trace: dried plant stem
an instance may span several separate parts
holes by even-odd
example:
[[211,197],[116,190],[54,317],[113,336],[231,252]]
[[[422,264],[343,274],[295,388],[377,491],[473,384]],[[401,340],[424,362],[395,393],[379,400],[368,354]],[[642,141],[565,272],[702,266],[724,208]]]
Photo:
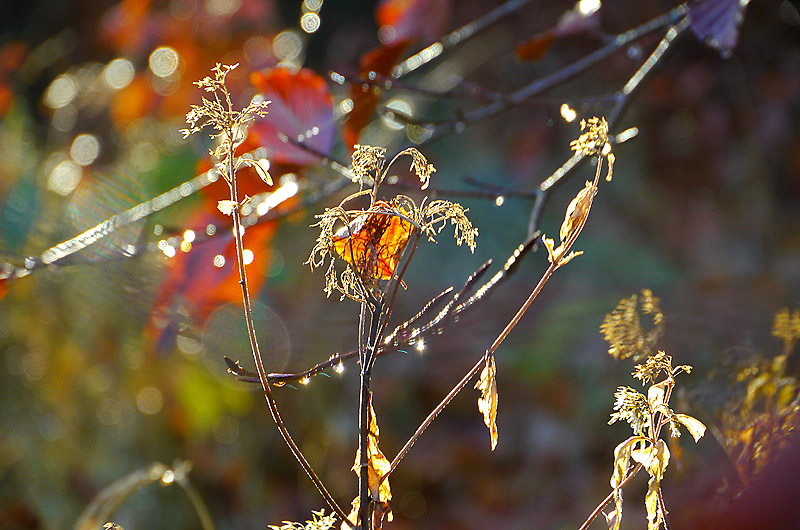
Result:
[[360,529],[365,530],[371,529],[370,520],[371,506],[369,484],[369,448],[370,387],[371,371],[374,361],[378,338],[378,330],[382,319],[383,307],[382,303],[370,304],[363,302],[361,308],[360,329],[364,329],[365,319],[369,318],[369,330],[365,342],[361,342],[359,356],[361,367],[359,410],[359,500],[360,504],[359,513]]
[[[277,404],[272,393],[262,361],[252,316],[252,309],[243,256],[243,239],[236,176],[233,170],[233,148],[228,158],[226,165],[230,184],[231,198],[236,204],[233,213],[234,234],[239,276],[242,290],[245,319],[254,360],[258,375],[270,412],[279,432],[292,453],[311,480],[328,505],[337,515],[342,520],[346,520],[346,515],[333,498],[315,472],[296,444],[280,416]],[[229,134],[228,139],[234,136]]]
[[[600,513],[605,506],[613,499],[614,491],[613,489],[602,502],[600,502],[581,526],[578,530],[586,530],[593,521]],[[636,468],[620,482],[619,488],[623,488],[643,467],[641,464],[637,464]]]

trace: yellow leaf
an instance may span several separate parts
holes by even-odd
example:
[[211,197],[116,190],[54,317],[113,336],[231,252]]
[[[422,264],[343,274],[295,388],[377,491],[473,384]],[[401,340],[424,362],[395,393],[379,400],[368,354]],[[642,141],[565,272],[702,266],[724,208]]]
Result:
[[356,522],[359,518],[360,499],[357,495],[353,500],[351,504],[351,511],[348,515],[347,519],[343,521],[341,526],[341,530],[353,530],[358,526]]
[[630,467],[631,452],[634,445],[643,439],[638,436],[633,436],[622,442],[615,448],[614,455],[614,470],[610,482],[611,487],[614,489],[613,496],[615,504],[615,508],[612,513],[614,517],[608,516],[607,521],[609,525],[609,530],[619,530],[622,518],[623,508],[622,488],[619,487],[627,474]]
[[273,181],[269,172],[270,164],[268,159],[261,158],[255,162],[254,166],[261,179],[266,183],[273,186]]
[[665,380],[664,382],[657,384],[651,386],[648,390],[648,402],[651,408],[651,409],[655,410],[658,405],[663,405],[665,400],[666,392],[666,386],[667,382]]
[[655,446],[651,446],[648,451],[649,455],[649,462],[644,465],[650,475],[650,479],[648,483],[648,490],[645,497],[645,505],[647,513],[648,526],[648,530],[658,530],[664,519],[664,515],[659,500],[660,482],[663,477],[663,474],[669,462],[670,455],[669,450],[663,440],[658,440]]
[[496,381],[496,370],[493,355],[490,355],[477,383],[476,382],[475,388],[481,391],[481,395],[478,399],[478,409],[483,415],[485,424],[489,429],[491,437],[491,451],[495,449],[497,443],[498,431],[496,424],[496,420],[498,401],[498,397]]
[[559,233],[561,241],[564,242],[569,239],[588,214],[594,196],[597,192],[597,189],[592,182],[586,180],[586,185],[571,202],[568,207]]
[[228,200],[220,200],[217,207],[219,211],[225,215],[232,215],[232,214],[237,203],[236,201]]
[[[391,464],[381,451],[378,445],[379,430],[376,415],[370,398],[370,417],[368,435],[368,479],[370,491],[373,500],[382,503],[387,503],[392,497],[388,479],[381,482],[381,478],[390,470]],[[355,462],[352,470],[360,477],[360,448],[356,452]]]
[[691,416],[679,413],[674,415],[676,420],[686,427],[696,442],[705,434],[706,426],[702,422]]

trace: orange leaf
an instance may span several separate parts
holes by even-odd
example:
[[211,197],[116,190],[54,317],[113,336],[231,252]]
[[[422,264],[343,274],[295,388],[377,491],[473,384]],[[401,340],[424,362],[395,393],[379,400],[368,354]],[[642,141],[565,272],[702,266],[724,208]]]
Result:
[[554,38],[554,31],[546,31],[533,36],[518,44],[515,48],[515,53],[518,59],[522,61],[535,61],[539,59],[549,50]]
[[363,277],[378,280],[390,279],[393,275],[413,228],[410,223],[394,214],[389,204],[379,200],[368,212],[359,216],[343,231],[344,235],[332,238],[335,252],[344,259]]
[[446,31],[450,21],[453,5],[452,0],[440,0],[433,2],[426,0],[384,0],[377,6],[375,16],[378,26],[382,28],[391,28],[388,35],[383,35],[384,42],[393,43],[397,40],[408,40],[415,41],[419,39],[426,43],[438,38]]
[[299,166],[303,166],[318,162],[318,158],[301,148],[280,140],[279,132],[295,140],[302,135],[303,142],[321,152],[326,153],[332,148],[335,132],[333,117],[332,97],[324,79],[310,70],[304,69],[294,73],[284,68],[275,68],[262,72],[251,73],[250,81],[259,90],[266,100],[271,100],[267,116],[256,121],[250,128],[249,140],[267,149],[271,163]]

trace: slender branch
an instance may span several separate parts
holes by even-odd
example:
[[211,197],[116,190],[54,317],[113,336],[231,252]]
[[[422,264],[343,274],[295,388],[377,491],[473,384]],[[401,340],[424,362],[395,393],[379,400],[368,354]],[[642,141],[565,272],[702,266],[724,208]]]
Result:
[[236,175],[233,171],[232,162],[234,156],[232,135],[228,134],[231,147],[226,164],[231,184],[231,199],[236,205],[232,213],[234,228],[235,244],[240,282],[242,291],[245,319],[254,360],[258,375],[270,412],[279,432],[292,453],[311,480],[328,505],[342,520],[346,520],[346,515],[327,490],[291,436],[281,417],[263,366],[258,344],[255,327],[253,323],[251,303],[243,256],[243,235],[241,223]]
[[370,387],[371,371],[374,359],[374,354],[378,339],[378,331],[383,311],[383,305],[379,304],[371,307],[364,301],[361,311],[360,328],[363,328],[363,321],[368,311],[370,322],[368,335],[359,356],[361,367],[359,411],[359,449],[360,453],[359,472],[359,517],[361,530],[370,530],[371,499],[369,485],[369,425],[371,401]]
[[401,78],[437,57],[443,52],[457,45],[462,44],[467,40],[493,25],[503,18],[514,13],[531,1],[529,0],[509,0],[496,8],[470,23],[450,33],[437,42],[427,47],[423,50],[408,58],[392,68],[392,76],[397,79]]
[[669,530],[668,518],[667,517],[668,514],[663,497],[663,492],[659,486],[658,493],[658,498],[663,517],[664,530]]
[[493,102],[466,113],[459,119],[454,120],[437,127],[432,134],[416,147],[429,143],[442,136],[453,132],[465,124],[473,123],[491,117],[508,110],[530,98],[552,88],[573,78],[625,46],[665,26],[673,24],[678,20],[684,17],[688,9],[684,3],[673,9],[642,24],[616,36],[609,43],[560,70],[527,85],[510,94],[505,98]]
[[[496,338],[486,352],[425,419],[392,461],[389,471],[382,477],[381,481],[385,480],[393,471],[421,435],[439,414],[479,371],[488,357],[492,355],[519,322],[529,308],[553,273],[562,265],[562,256],[568,256],[571,248],[585,226],[592,203],[592,194],[588,203],[586,214],[582,216],[567,241],[562,243],[563,251],[559,256],[550,256],[551,260],[550,264],[537,284],[524,303]],[[593,186],[597,187],[602,166],[602,157],[598,156],[597,167]]]

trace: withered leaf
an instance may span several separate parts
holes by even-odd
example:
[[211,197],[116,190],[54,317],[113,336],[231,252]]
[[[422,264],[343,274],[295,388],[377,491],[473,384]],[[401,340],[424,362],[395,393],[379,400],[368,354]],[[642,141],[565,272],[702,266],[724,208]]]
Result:
[[684,414],[676,413],[674,416],[675,420],[684,425],[693,437],[695,442],[698,442],[700,438],[702,438],[706,429],[705,425],[694,417]]
[[[381,482],[381,478],[391,469],[391,464],[386,458],[378,446],[379,436],[379,430],[376,415],[370,398],[369,410],[370,408],[368,438],[368,479],[370,491],[373,499],[381,503],[387,503],[392,497],[388,479]],[[360,477],[360,449],[357,449],[354,465],[352,470]]]
[[377,280],[390,279],[394,273],[413,228],[410,223],[394,214],[391,206],[383,201],[378,201],[371,209],[356,219],[338,235],[333,237],[333,245],[335,252],[351,265],[362,277]]
[[597,192],[597,189],[592,182],[586,180],[586,185],[569,204],[565,214],[565,218],[560,229],[559,235],[562,243],[568,240],[583,222],[588,214],[594,196]]
[[478,381],[474,387],[480,391],[481,395],[478,399],[478,409],[483,415],[485,424],[489,429],[491,437],[491,450],[493,451],[497,445],[498,431],[496,424],[498,397],[496,381],[496,371],[494,358],[491,354],[487,359],[486,365],[482,371]]

